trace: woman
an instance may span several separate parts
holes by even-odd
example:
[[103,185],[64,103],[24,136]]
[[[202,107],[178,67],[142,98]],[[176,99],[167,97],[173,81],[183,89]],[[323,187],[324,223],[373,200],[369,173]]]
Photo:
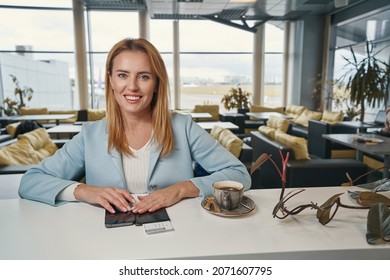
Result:
[[[248,189],[251,184],[249,175],[244,165],[229,152],[220,145],[188,116],[170,113],[168,103],[168,77],[164,63],[157,49],[145,39],[124,39],[113,46],[107,57],[105,86],[106,90],[106,119],[85,124],[80,132],[53,156],[43,161],[38,167],[30,169],[22,178],[18,194],[23,198],[39,201],[54,205],[69,201],[83,201],[91,204],[100,205],[114,214],[116,208],[122,211],[132,211],[136,213],[152,212],[164,207],[170,206],[185,198],[211,195],[213,182],[226,179],[239,181]],[[210,175],[194,178],[192,161],[198,162]],[[147,194],[138,196],[138,202],[132,194]],[[85,176],[85,184],[79,181]]]

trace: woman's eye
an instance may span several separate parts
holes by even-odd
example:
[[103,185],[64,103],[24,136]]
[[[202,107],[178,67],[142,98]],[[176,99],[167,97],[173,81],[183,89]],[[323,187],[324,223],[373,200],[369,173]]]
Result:
[[149,76],[147,75],[140,75],[139,78],[141,80],[148,80],[149,78]]
[[126,74],[122,73],[118,74],[118,77],[121,78],[125,78],[128,76]]

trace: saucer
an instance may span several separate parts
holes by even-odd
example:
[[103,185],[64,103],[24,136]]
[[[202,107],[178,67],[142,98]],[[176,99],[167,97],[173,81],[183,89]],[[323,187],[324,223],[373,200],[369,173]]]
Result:
[[246,196],[243,196],[242,200],[238,208],[232,210],[228,210],[221,208],[221,212],[218,212],[212,209],[209,209],[211,210],[205,208],[205,205],[207,201],[207,197],[202,200],[201,205],[207,212],[220,216],[229,217],[236,217],[245,215],[249,213],[255,209],[256,207],[254,201]]

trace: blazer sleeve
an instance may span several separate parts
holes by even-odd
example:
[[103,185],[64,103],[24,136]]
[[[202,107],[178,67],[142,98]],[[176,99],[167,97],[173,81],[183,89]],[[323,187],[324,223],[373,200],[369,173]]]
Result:
[[251,187],[251,178],[244,164],[214,139],[210,135],[210,134],[203,129],[196,123],[191,120],[187,120],[186,125],[186,133],[187,139],[191,152],[193,160],[199,163],[210,175],[192,178],[191,180],[201,191],[203,196],[212,194],[212,184],[217,181],[224,180],[232,180],[240,182],[244,185],[246,191]]

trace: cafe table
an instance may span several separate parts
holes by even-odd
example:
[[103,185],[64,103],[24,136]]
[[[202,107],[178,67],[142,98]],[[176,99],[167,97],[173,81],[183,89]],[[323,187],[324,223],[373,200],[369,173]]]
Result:
[[57,126],[61,120],[66,120],[74,117],[74,114],[38,114],[36,115],[25,115],[14,117],[12,117],[12,121],[24,121],[28,120],[35,121],[47,121],[54,120],[56,123]]
[[57,136],[60,134],[68,134],[70,139],[81,131],[82,127],[81,125],[63,124],[46,129],[49,134],[56,134]]
[[[272,217],[272,211],[279,198],[280,189],[249,190],[244,194],[257,205],[254,210],[242,216],[232,217],[218,216],[201,207],[201,198],[185,199],[167,209],[174,230],[150,235],[146,234],[142,226],[131,226],[116,228],[104,228],[104,209],[81,202],[73,202],[54,207],[43,203],[17,198],[18,175],[8,180],[7,188],[13,188],[15,196],[0,200],[0,260],[79,260],[88,259],[92,260],[149,259],[298,259],[319,260],[332,259],[390,259],[390,244],[369,245],[365,239],[367,210],[346,209],[340,208],[331,222],[324,227],[317,220],[315,211],[308,209],[293,217],[288,217],[282,220]],[[341,199],[345,204],[354,204],[346,195],[347,190],[356,190],[356,187],[312,187],[287,202],[289,206],[313,202],[321,204],[334,194],[342,192]]]
[[344,121],[337,123],[340,125],[352,128],[354,128],[358,131],[357,132],[363,133],[367,132],[367,129],[382,128],[383,126],[383,124],[372,122],[353,121]]
[[236,125],[231,122],[213,121],[211,122],[197,122],[198,125],[207,131],[211,131],[211,129],[215,126],[219,126],[223,128],[225,128],[231,130],[238,130],[239,128],[240,127]]
[[246,114],[247,116],[255,118],[256,120],[267,121],[272,116],[279,118],[292,119],[293,117],[289,115],[283,114],[276,112],[247,112]]
[[[323,134],[322,136],[326,139],[333,142],[347,146],[356,150],[356,159],[363,162],[363,154],[365,153],[373,155],[384,155],[384,166],[390,166],[390,138],[379,135],[359,134]],[[374,143],[368,142],[366,143],[357,141],[357,137],[367,135],[367,137],[372,137],[382,142],[379,143]],[[389,167],[383,169],[383,178],[389,178]]]

